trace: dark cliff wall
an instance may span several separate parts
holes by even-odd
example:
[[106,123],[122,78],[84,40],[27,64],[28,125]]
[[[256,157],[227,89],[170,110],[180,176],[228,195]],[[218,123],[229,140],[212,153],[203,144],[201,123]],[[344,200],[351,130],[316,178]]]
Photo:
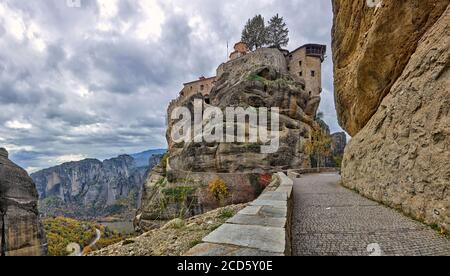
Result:
[[47,249],[45,234],[39,218],[37,205],[38,195],[36,188],[32,180],[24,170],[13,163],[8,158],[8,154],[5,149],[0,149],[0,214],[1,242],[0,249],[2,255],[13,256],[39,256],[46,255]]

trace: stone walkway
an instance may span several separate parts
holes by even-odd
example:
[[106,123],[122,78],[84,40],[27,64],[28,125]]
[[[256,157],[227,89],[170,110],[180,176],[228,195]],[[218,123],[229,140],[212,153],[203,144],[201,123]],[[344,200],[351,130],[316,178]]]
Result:
[[403,215],[398,212],[367,199],[350,190],[344,188],[338,184],[340,177],[336,174],[310,174],[296,180],[294,186],[294,199],[295,203],[293,227],[293,237],[294,255],[303,256],[343,256],[355,255],[359,256],[378,255],[404,255],[408,256],[425,255],[443,255],[450,256],[450,240],[440,235],[430,228]]

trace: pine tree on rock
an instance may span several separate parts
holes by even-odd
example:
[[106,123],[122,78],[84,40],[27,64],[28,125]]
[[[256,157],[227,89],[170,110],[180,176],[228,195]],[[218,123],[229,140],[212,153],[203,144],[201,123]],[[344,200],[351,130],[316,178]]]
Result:
[[242,33],[241,41],[247,44],[250,50],[258,49],[266,45],[267,37],[267,30],[265,26],[265,22],[264,18],[260,15],[256,15],[256,16],[248,20],[246,24]]
[[284,46],[287,46],[289,42],[289,29],[288,29],[283,17],[281,17],[277,14],[276,16],[272,17],[267,28],[267,44],[272,47],[275,47],[280,48]]

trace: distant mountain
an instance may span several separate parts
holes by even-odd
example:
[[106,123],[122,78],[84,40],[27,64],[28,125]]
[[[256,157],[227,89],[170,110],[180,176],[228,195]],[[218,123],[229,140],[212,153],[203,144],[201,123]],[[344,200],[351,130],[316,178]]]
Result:
[[139,206],[143,185],[148,174],[154,166],[160,162],[162,150],[154,150],[132,155],[122,155],[102,162],[96,159],[86,159],[81,161],[66,163],[31,174],[38,191],[40,200],[39,209],[44,216],[62,216],[80,219],[98,219],[112,216],[119,218],[132,217],[135,209]]
[[155,150],[151,150],[145,151],[140,153],[132,154],[131,155],[134,159],[138,167],[143,167],[148,166],[149,162],[149,159],[154,156],[162,155],[166,154],[167,150],[165,149],[157,149]]

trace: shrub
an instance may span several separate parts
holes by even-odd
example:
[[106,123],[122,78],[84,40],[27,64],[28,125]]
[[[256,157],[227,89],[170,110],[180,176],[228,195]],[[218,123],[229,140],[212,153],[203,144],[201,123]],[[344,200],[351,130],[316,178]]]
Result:
[[189,246],[189,248],[193,248],[198,245],[202,243],[202,240],[195,240],[191,242]]
[[342,166],[343,156],[341,155],[337,156],[335,156],[334,159],[335,163],[337,168],[341,168]]
[[272,181],[272,175],[270,174],[262,174],[259,179],[261,184],[262,184],[263,187],[267,187]]
[[195,188],[187,186],[178,186],[180,187],[162,189],[162,192],[165,196],[174,202],[181,203],[185,202],[195,191]]
[[223,208],[225,209],[221,210],[220,214],[220,218],[224,220],[227,220],[231,218],[235,215],[235,211],[232,211],[234,210],[227,208]]
[[176,218],[167,223],[162,229],[180,229],[184,227],[185,225],[185,221],[179,218]]
[[222,205],[224,201],[228,196],[229,198],[229,193],[228,188],[226,184],[221,178],[217,177],[208,184],[208,192]]

